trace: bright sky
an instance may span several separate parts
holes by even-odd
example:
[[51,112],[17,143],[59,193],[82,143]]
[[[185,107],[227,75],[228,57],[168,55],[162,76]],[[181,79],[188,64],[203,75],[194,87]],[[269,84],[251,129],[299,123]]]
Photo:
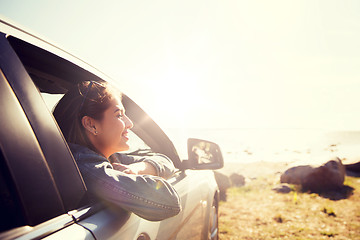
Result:
[[162,0],[158,1],[82,0],[51,1],[47,0],[0,0],[0,14],[35,32],[100,69],[121,83],[121,88],[141,106],[163,127],[260,128],[314,128],[360,130],[360,1],[306,0],[299,1],[237,0],[184,0],[180,1]]

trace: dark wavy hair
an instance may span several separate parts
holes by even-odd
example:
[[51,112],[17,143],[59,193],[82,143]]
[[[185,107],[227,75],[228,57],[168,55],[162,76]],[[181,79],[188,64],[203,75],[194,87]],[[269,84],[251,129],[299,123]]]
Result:
[[84,116],[88,116],[97,120],[101,120],[105,111],[110,105],[111,100],[116,97],[121,97],[121,93],[111,86],[106,83],[100,83],[93,81],[85,81],[78,84],[74,88],[69,90],[59,101],[54,109],[53,114],[65,138],[68,143],[73,143],[85,146],[95,151],[94,147],[89,140],[85,132],[86,131],[82,124],[82,119]]

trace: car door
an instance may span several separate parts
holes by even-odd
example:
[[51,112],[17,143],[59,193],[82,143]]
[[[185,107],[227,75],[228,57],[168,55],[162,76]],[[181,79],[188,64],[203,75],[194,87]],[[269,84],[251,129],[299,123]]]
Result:
[[[28,204],[18,204],[22,208],[29,208],[32,212],[26,215],[36,219],[29,222],[24,215],[25,220],[18,224],[21,229],[14,228],[18,225],[12,225],[5,229],[1,237],[8,238],[23,236],[28,239],[47,237],[51,239],[62,237],[66,239],[70,238],[91,239],[96,236],[100,239],[116,238],[129,239],[137,239],[136,231],[138,231],[139,218],[120,209],[114,209],[101,203],[88,205],[86,199],[82,204],[85,190],[81,177],[70,152],[55,122],[38,91],[45,89],[50,93],[62,90],[67,83],[54,75],[61,74],[69,79],[75,79],[71,75],[80,76],[86,78],[98,79],[98,77],[72,63],[24,41],[9,35],[1,34],[0,38],[1,54],[1,68],[5,72],[2,79],[3,83],[0,89],[5,93],[5,88],[9,94],[2,94],[3,110],[7,109],[5,113],[15,119],[22,119],[22,122],[8,120],[9,126],[4,126],[14,130],[19,130],[15,135],[19,138],[11,138],[12,142],[3,147],[11,150],[9,155],[18,153],[8,164],[13,164],[17,163],[14,172],[26,172],[27,167],[30,171],[25,174],[19,174],[9,179],[15,179],[17,185],[24,186],[14,195],[27,193],[30,199]],[[20,140],[22,129],[15,126],[28,126],[30,138]],[[14,103],[22,114],[21,118],[14,112],[15,107],[9,104],[8,98],[11,94]],[[24,147],[32,151],[25,157],[21,156],[23,151],[15,151]],[[54,86],[46,80],[50,76],[54,82]],[[14,134],[5,132],[3,136],[11,136]],[[49,71],[57,71],[53,75],[49,74]],[[37,80],[35,87],[34,83],[34,75]],[[18,163],[20,159],[27,164]],[[32,165],[36,160],[41,163]],[[24,146],[17,146],[23,142]],[[6,144],[5,139],[1,144]],[[70,75],[66,75],[67,71]],[[8,159],[7,155],[4,159]]]
[[162,221],[159,227],[159,231],[156,239],[202,239],[203,229],[204,228],[205,216],[207,205],[206,197],[207,193],[205,191],[210,188],[204,185],[204,180],[207,179],[205,171],[199,171],[185,170],[178,173],[173,178],[169,180],[179,194],[183,211],[178,215],[172,218]]
[[[33,103],[41,98],[22,65],[8,43],[5,35],[0,32],[0,108],[1,112],[0,117],[1,126],[0,135],[0,239],[8,239],[19,238],[28,239],[48,237],[53,238],[67,238],[71,232],[80,239],[92,239],[92,234],[81,226],[76,224],[72,216],[68,214],[67,210],[70,206],[69,192],[64,191],[66,180],[61,186],[59,176],[53,168],[55,164],[47,159],[49,151],[43,150],[46,146],[39,141],[42,135],[49,134],[49,138],[55,137],[47,129],[51,128],[46,121],[41,121],[42,117],[37,115],[37,108],[42,106],[34,107]],[[73,185],[79,192],[73,199],[80,199],[84,189],[79,175],[71,174],[72,170],[76,172],[75,168],[68,168]],[[42,130],[36,126],[43,126]]]

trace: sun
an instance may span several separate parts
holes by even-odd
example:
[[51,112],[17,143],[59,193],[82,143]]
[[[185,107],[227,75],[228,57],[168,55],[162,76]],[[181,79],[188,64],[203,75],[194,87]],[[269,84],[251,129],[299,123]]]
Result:
[[152,92],[155,93],[152,100],[154,104],[151,108],[154,113],[154,117],[166,127],[175,128],[190,128],[194,126],[198,117],[194,118],[201,110],[201,106],[206,101],[206,97],[201,89],[198,85],[198,80],[188,77],[180,77],[179,75],[176,77],[172,77],[171,79],[165,78],[157,81],[157,84],[153,86]]

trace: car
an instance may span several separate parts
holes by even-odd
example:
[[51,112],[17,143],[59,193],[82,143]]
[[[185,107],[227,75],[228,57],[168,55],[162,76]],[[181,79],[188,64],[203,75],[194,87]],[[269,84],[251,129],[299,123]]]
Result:
[[134,123],[131,139],[131,152],[140,154],[150,151],[167,155],[173,162],[177,171],[168,181],[176,190],[180,197],[182,211],[176,216],[160,221],[150,221],[143,219],[132,213],[100,202],[87,202],[87,189],[69,148],[52,114],[52,108],[68,89],[83,80],[104,81],[117,85],[114,80],[72,55],[7,21],[0,20],[0,103],[1,107],[0,124],[0,239],[135,239],[139,240],[162,239],[218,239],[219,190],[212,170],[222,168],[224,163],[220,148],[216,143],[198,139],[188,138],[188,159],[181,159],[173,143],[165,133],[150,117],[147,113],[125,94],[122,101],[128,115]]

